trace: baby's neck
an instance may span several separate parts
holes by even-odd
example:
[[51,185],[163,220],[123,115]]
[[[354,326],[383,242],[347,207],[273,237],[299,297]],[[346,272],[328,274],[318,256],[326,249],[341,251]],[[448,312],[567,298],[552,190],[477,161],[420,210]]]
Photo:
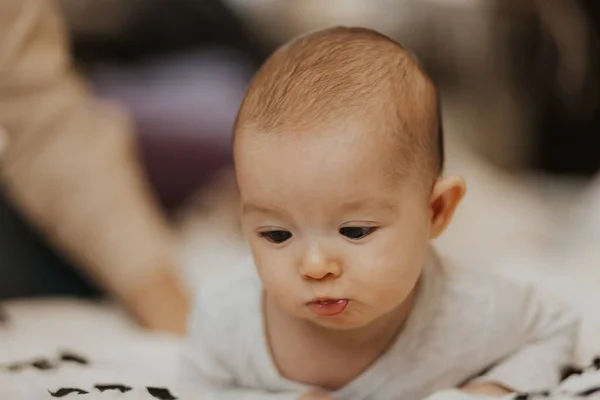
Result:
[[406,301],[394,310],[366,326],[357,329],[347,330],[328,329],[307,321],[294,318],[286,313],[266,294],[265,299],[266,327],[273,359],[281,374],[288,379],[333,390],[341,387],[353,380],[381,356],[395,341],[402,329],[413,307],[416,293],[413,293]]

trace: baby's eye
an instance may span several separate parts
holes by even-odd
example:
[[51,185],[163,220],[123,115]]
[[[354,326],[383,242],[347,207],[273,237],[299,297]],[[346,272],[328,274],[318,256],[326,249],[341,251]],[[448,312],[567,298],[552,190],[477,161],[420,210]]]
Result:
[[292,237],[292,233],[288,231],[282,230],[275,230],[271,231],[259,232],[259,236],[273,243],[279,244],[284,242],[288,240]]
[[372,233],[377,229],[374,227],[344,227],[340,228],[339,232],[341,235],[353,240],[358,240],[364,238]]

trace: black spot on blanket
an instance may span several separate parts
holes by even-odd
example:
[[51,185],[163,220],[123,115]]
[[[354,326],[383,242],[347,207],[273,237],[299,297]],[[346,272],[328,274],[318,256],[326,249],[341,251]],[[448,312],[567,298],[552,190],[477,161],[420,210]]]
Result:
[[88,365],[89,361],[85,358],[76,354],[68,352],[63,352],[60,357],[60,360],[66,362],[71,362],[76,363],[82,365]]
[[58,359],[52,361],[46,358],[39,358],[32,361],[26,361],[16,362],[4,366],[0,365],[0,370],[6,370],[12,372],[17,372],[26,369],[31,368],[43,371],[51,370],[59,368],[63,363],[75,363],[81,365],[87,365],[89,364],[88,360],[81,356],[68,352],[63,352]]
[[57,398],[64,397],[66,396],[74,393],[80,395],[89,393],[87,391],[75,388],[61,388],[55,392],[49,391],[50,395]]
[[37,359],[32,362],[30,365],[36,369],[41,370],[47,370],[54,369],[55,365],[50,362],[49,360],[45,359]]
[[565,380],[574,375],[579,375],[583,373],[583,369],[575,366],[569,365],[571,366],[566,366],[561,369],[561,382]]
[[147,387],[149,394],[156,398],[160,400],[176,400],[177,398],[170,393],[168,389],[165,388]]
[[44,371],[54,369],[56,366],[47,359],[40,358],[32,361],[22,362],[17,362],[9,364],[5,366],[0,366],[0,369],[6,370],[10,372],[18,372],[27,368],[31,367],[40,370]]
[[578,393],[577,392],[577,396],[586,397],[596,393],[600,392],[600,387],[592,387]]
[[118,384],[105,384],[101,385],[95,385],[95,388],[101,392],[112,390],[118,391],[122,393],[125,393],[132,390],[132,388],[124,385]]
[[525,393],[518,393],[514,398],[514,400],[528,400],[529,398],[529,394]]
[[594,358],[593,362],[593,366],[598,370],[600,370],[600,357],[595,357],[597,358]]
[[5,367],[6,370],[12,372],[17,372],[28,366],[30,364],[18,363],[12,363],[14,364],[10,364]]

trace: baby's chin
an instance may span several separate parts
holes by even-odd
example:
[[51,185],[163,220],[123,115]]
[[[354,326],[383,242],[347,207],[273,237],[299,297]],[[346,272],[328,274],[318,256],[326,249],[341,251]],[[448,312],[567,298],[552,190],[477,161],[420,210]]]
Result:
[[304,318],[314,325],[324,329],[342,331],[349,331],[356,330],[367,327],[377,320],[378,316],[368,316],[363,314],[353,313],[349,310],[348,314],[344,313],[338,316],[332,317],[327,317],[309,316]]
[[309,321],[319,327],[325,329],[339,331],[348,331],[357,330],[365,327],[369,325],[369,323],[366,323],[357,321],[347,322],[348,321],[341,322],[330,320],[313,320]]

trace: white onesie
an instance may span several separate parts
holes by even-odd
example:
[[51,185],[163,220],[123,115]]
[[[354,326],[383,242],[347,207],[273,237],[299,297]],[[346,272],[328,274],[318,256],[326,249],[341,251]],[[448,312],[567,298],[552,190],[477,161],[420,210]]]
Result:
[[[561,366],[570,363],[576,339],[577,317],[551,300],[544,298],[531,287],[482,271],[457,267],[440,260],[436,253],[431,250],[421,280],[422,288],[406,325],[389,350],[354,380],[331,394],[338,400],[389,399],[420,400],[437,391],[454,387],[475,378],[499,383],[519,391],[534,391],[550,389],[558,383]],[[290,381],[280,375],[271,357],[263,323],[261,282],[250,261],[246,266],[234,268],[208,280],[200,288],[190,326],[189,342],[185,351],[182,375],[183,382],[206,394],[205,398],[229,400],[296,399],[310,388],[306,385]]]

